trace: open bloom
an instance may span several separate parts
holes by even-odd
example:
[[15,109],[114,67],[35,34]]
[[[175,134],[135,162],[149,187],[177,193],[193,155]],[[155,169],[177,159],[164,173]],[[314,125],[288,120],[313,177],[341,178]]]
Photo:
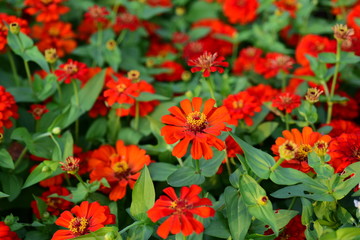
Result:
[[169,144],[176,143],[179,139],[180,141],[173,149],[172,154],[177,157],[183,157],[186,153],[190,142],[192,143],[191,154],[194,159],[199,159],[203,157],[210,160],[213,156],[213,152],[209,146],[213,146],[222,151],[225,147],[224,142],[216,137],[221,134],[221,131],[227,131],[225,124],[229,119],[229,115],[226,108],[223,106],[218,108],[214,107],[215,101],[214,99],[210,99],[205,102],[203,109],[201,109],[202,105],[202,98],[198,97],[194,97],[191,102],[187,99],[180,102],[181,108],[174,106],[169,109],[170,115],[166,115],[162,117],[162,123],[168,124],[161,129],[161,135],[165,136],[165,141]]
[[105,178],[110,185],[111,189],[103,188],[101,189],[106,192],[110,191],[109,199],[115,201],[121,199],[125,196],[128,184],[132,189],[136,181],[140,175],[140,171],[144,166],[150,164],[150,157],[146,154],[145,150],[139,148],[138,146],[134,145],[125,146],[123,141],[118,140],[115,148],[109,145],[103,145],[98,149],[93,151],[88,162],[89,169],[92,169],[90,176],[91,182]]
[[63,0],[25,0],[24,4],[27,8],[26,7],[25,12],[31,15],[37,15],[36,20],[36,21],[41,22],[53,22],[59,20],[60,15],[62,15],[68,12],[69,8],[65,6],[61,5],[63,4]]
[[65,230],[60,230],[56,231],[51,240],[64,240],[73,238],[88,234],[102,228],[106,225],[115,223],[115,215],[111,214],[108,206],[101,206],[98,202],[94,202],[90,203],[88,201],[84,201],[78,207],[78,205],[72,208],[71,211],[67,211],[63,212],[60,216],[55,222],[56,225],[69,229]]
[[10,227],[6,225],[3,221],[0,221],[0,239],[3,240],[20,240],[16,232],[11,231]]
[[188,63],[189,66],[195,66],[191,68],[191,72],[195,72],[202,71],[203,73],[203,77],[209,77],[211,72],[215,72],[218,71],[219,73],[223,73],[224,71],[223,67],[228,67],[230,63],[226,62],[222,62],[226,59],[223,57],[218,57],[217,53],[212,54],[212,53],[205,51],[201,56],[196,59],[189,60]]
[[152,208],[148,210],[148,217],[154,222],[155,222],[164,217],[169,216],[158,228],[157,233],[160,237],[166,239],[170,233],[175,234],[182,232],[183,235],[187,236],[195,232],[198,234],[204,231],[204,227],[202,223],[194,218],[194,215],[198,215],[201,217],[205,218],[214,216],[215,210],[208,206],[212,206],[212,202],[207,198],[201,198],[198,196],[202,189],[196,185],[192,185],[189,187],[182,187],[180,191],[180,197],[178,197],[173,188],[169,187],[162,191],[168,196],[163,195],[157,200]]
[[301,105],[301,100],[300,96],[287,92],[285,92],[278,95],[277,95],[275,99],[273,99],[272,106],[277,108],[280,110],[285,110],[287,114],[288,113],[291,113],[293,110]]
[[258,0],[225,0],[224,4],[223,5],[223,9],[224,15],[228,18],[230,22],[234,24],[238,23],[242,25],[252,22],[256,19],[257,15],[257,10],[259,6],[259,4]]
[[[330,142],[331,138],[329,135],[323,135],[317,132],[313,132],[312,128],[308,127],[304,127],[301,133],[298,129],[286,130],[282,132],[283,137],[278,137],[275,142],[271,149],[276,156],[275,159],[278,160],[280,155],[281,155],[280,151],[283,149],[290,151],[294,151],[294,158],[283,162],[281,165],[282,167],[293,168],[306,173],[313,169],[308,165],[308,154],[313,151],[317,152],[321,145],[325,146]],[[287,143],[287,146],[282,145]]]
[[264,76],[266,79],[274,77],[281,71],[285,73],[289,73],[289,71],[292,67],[295,62],[292,58],[286,55],[279,53],[274,52],[270,53],[267,53],[265,57],[266,58],[261,58],[256,61],[255,68],[255,72]]
[[41,119],[42,115],[48,112],[49,111],[46,107],[46,105],[37,104],[33,104],[31,105],[30,106],[30,110],[27,112],[30,112],[33,116],[35,120],[37,120]]
[[66,62],[68,63],[62,64],[60,65],[58,70],[55,70],[55,74],[58,78],[58,81],[63,81],[64,79],[64,83],[69,84],[74,79],[76,79],[83,80],[86,75],[88,71],[86,64],[76,61],[72,61],[74,60],[70,59]]

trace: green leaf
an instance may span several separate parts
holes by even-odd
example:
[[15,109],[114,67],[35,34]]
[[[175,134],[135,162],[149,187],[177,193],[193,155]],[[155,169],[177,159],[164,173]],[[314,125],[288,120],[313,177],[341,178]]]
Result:
[[336,185],[333,188],[333,196],[338,200],[344,198],[360,181],[360,162],[357,162],[352,164],[345,168],[342,175],[338,176],[340,178]]
[[204,1],[195,1],[191,6],[186,16],[186,20],[192,23],[206,18],[217,18],[218,16],[218,11],[220,10],[220,6],[216,3],[208,3]]
[[0,198],[9,197],[9,195],[5,193],[1,192],[0,193]]
[[111,50],[107,49],[104,50],[104,56],[105,62],[109,64],[115,71],[118,71],[118,67],[119,69],[122,58],[121,60],[121,53],[120,49],[116,46],[115,48]]
[[138,144],[141,139],[143,136],[141,133],[132,128],[126,127],[122,128],[120,128],[117,138],[123,140],[125,144],[129,145],[130,144]]
[[23,189],[33,185],[41,181],[46,179],[51,176],[55,172],[59,165],[60,164],[56,161],[50,161],[46,160],[42,162],[41,162],[30,174],[26,180],[23,187],[22,186]]
[[73,238],[71,239],[76,240],[94,240],[105,239],[105,235],[108,233],[112,233],[114,237],[115,236],[114,240],[122,240],[122,238],[118,232],[118,229],[115,227],[103,227],[94,232],[92,232],[88,234]]
[[243,149],[246,161],[254,173],[261,178],[266,179],[268,179],[270,175],[270,169],[275,163],[275,162],[274,158],[267,153],[255,148],[249,144],[237,137],[230,133],[230,134],[233,138],[240,146]]
[[278,126],[278,122],[265,122],[259,125],[258,126],[255,131],[251,133],[251,142],[253,145],[261,143],[269,137]]
[[[279,228],[280,229],[286,226],[292,218],[294,218],[298,213],[298,211],[290,210],[279,209],[274,211],[275,216],[277,225]],[[255,219],[251,226],[251,230],[249,231],[253,232],[253,231],[257,233],[263,233],[268,229],[263,222],[259,221],[260,220]]]
[[306,186],[305,184],[300,184],[292,186],[291,186],[280,189],[271,194],[272,197],[284,199],[294,197],[304,197],[315,200],[320,201],[335,201],[334,197],[329,194],[328,190],[325,185],[323,188],[318,188]]
[[21,191],[23,182],[23,179],[16,175],[7,173],[0,173],[0,177],[2,188],[5,193],[9,195],[8,200],[11,201],[12,201],[18,197]]
[[318,56],[318,59],[323,62],[326,63],[336,63],[336,55],[335,53],[325,52],[324,53],[320,53]]
[[145,225],[139,225],[130,229],[127,237],[126,240],[146,240],[150,238],[154,230],[154,228],[153,226]]
[[213,158],[208,160],[203,159],[203,158],[199,160],[200,162],[201,175],[205,176],[206,177],[211,177],[215,175],[224,159],[225,159],[226,155],[225,151],[215,151]]
[[194,184],[198,185],[202,184],[205,180],[205,177],[197,173],[196,169],[192,167],[184,166],[174,172],[169,176],[167,180],[168,184],[174,187],[178,187],[187,186]]
[[50,72],[50,70],[47,62],[43,54],[39,51],[38,47],[34,46],[30,48],[25,50],[24,57],[25,60],[28,61],[32,61],[38,64],[44,71],[49,72]]
[[252,217],[249,213],[245,204],[242,196],[240,196],[237,190],[231,187],[226,187],[224,195],[225,195],[226,209],[229,227],[231,235],[234,240],[244,240],[250,226]]
[[97,118],[90,126],[87,132],[85,137],[87,141],[90,141],[99,140],[103,138],[106,132],[107,128],[107,120],[104,118]]
[[258,219],[266,224],[270,225],[275,234],[278,235],[279,229],[278,225],[277,225],[275,216],[272,208],[272,204],[268,198],[264,189],[248,174],[245,174],[240,177],[240,187],[239,189],[245,203],[248,208],[249,213]]
[[57,83],[56,85],[57,79],[56,75],[52,74],[47,74],[47,76],[43,79],[37,74],[34,75],[33,89],[36,96],[40,101],[43,101],[52,95],[56,91]]
[[165,13],[171,10],[171,8],[157,7],[152,7],[146,4],[142,5],[144,6],[141,12],[137,15],[140,19],[144,19],[147,20],[155,16],[159,15],[163,13]]
[[354,64],[359,62],[360,61],[360,57],[354,54],[356,53],[352,52],[349,52],[341,51],[341,53],[340,60],[341,64]]
[[318,120],[318,116],[316,107],[308,102],[309,101],[303,101],[301,105],[298,109],[299,114],[305,119],[305,121],[312,123],[314,123]]
[[191,29],[188,34],[191,40],[194,41],[195,41],[205,36],[209,33],[211,29],[207,27],[198,27]]
[[338,240],[342,239],[351,240],[359,240],[360,238],[360,228],[356,227],[348,227],[344,228],[341,228],[336,231],[326,233],[322,235],[321,236],[319,240]]
[[147,218],[147,210],[154,206],[155,198],[155,191],[153,183],[148,169],[145,165],[143,169],[142,168],[141,174],[139,178],[136,182],[132,193],[132,200],[130,208],[130,212],[133,217],[138,220],[146,220]]
[[150,174],[153,181],[166,181],[168,177],[178,169],[178,167],[168,163],[158,162],[156,162],[151,164],[150,163],[149,168]]
[[302,197],[301,200],[302,205],[302,209],[301,220],[303,225],[308,225],[312,221],[313,211],[313,206],[311,202],[307,199]]
[[17,35],[12,33],[11,31],[8,31],[7,42],[9,46],[16,54],[22,56],[20,57],[24,58],[24,53],[25,49],[31,48],[33,46],[33,42],[32,39],[23,33],[21,32]]
[[34,200],[35,198],[37,209],[38,207],[40,217],[44,216],[43,215],[47,210],[47,205],[44,200],[40,198],[33,195]]
[[141,92],[141,93],[138,97],[134,97],[138,100],[136,101],[144,101],[161,100],[169,100],[169,98],[161,95],[148,92]]
[[164,139],[162,135],[161,137],[161,131],[160,129],[165,125],[153,117],[147,116],[145,117],[149,120],[150,126],[150,128],[152,133],[155,137],[157,141],[157,145],[153,145],[149,144],[145,145],[142,145],[142,148],[146,150],[149,154],[156,154],[160,152],[164,152],[171,149],[170,145],[167,144]]
[[14,162],[11,156],[6,149],[0,149],[0,167],[2,167],[10,169],[14,169]]
[[227,239],[230,237],[230,233],[227,221],[223,216],[221,213],[216,213],[210,224],[205,229],[205,230],[204,234],[215,237],[223,239]]
[[317,174],[317,178],[323,178],[327,179],[332,177],[334,173],[334,169],[328,164],[327,164],[321,160],[319,156],[314,152],[310,152],[308,155],[308,162],[309,166],[313,168]]
[[18,102],[34,102],[38,101],[34,95],[32,89],[29,87],[12,87],[7,89],[7,91],[11,93],[14,97],[17,103]]
[[306,174],[302,172],[292,168],[285,168],[279,167],[273,172],[271,172],[270,177],[271,180],[275,183],[281,185],[293,185],[301,182],[305,180],[303,179],[309,178],[310,180],[310,177]]

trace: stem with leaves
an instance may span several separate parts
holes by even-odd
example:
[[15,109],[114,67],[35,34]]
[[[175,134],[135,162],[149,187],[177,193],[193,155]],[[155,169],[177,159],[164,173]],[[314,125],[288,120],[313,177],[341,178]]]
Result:
[[16,65],[14,59],[14,58],[9,48],[8,50],[7,48],[6,52],[10,63],[10,67],[11,67],[15,82],[16,86],[20,86],[20,82],[19,77],[17,73]]

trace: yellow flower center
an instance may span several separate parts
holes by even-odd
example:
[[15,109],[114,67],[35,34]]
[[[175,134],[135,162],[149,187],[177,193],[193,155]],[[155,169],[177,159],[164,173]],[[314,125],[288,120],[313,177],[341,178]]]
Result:
[[78,69],[76,65],[72,63],[68,63],[70,64],[66,64],[64,68],[64,69],[66,72],[66,73],[70,75],[75,73],[78,72]]
[[83,217],[76,217],[71,220],[68,228],[73,234],[77,236],[79,235],[83,235],[87,233],[87,228],[89,223],[87,219]]
[[187,120],[187,126],[190,131],[196,132],[200,132],[206,128],[208,123],[207,122],[207,118],[205,114],[197,111],[196,111],[189,113],[186,118]]
[[116,174],[117,172],[117,174],[126,172],[129,168],[128,164],[124,161],[120,161],[122,162],[117,162],[112,166],[112,170],[113,169]]
[[176,212],[172,214],[183,214],[184,210],[185,210],[192,206],[188,204],[187,200],[183,199],[176,199],[175,201],[171,202],[170,208],[174,209],[175,211]]
[[244,104],[244,101],[243,100],[239,100],[237,101],[233,101],[233,107],[234,109],[238,109],[243,108]]
[[120,84],[116,86],[116,89],[119,91],[117,92],[121,92],[120,93],[125,91],[126,87],[126,85],[124,84]]
[[309,154],[312,150],[312,147],[308,144],[301,144],[298,148],[296,154],[295,153],[296,159],[297,159],[301,161],[305,161],[307,160],[308,152]]
[[49,30],[49,32],[50,36],[55,37],[59,36],[60,32],[60,30],[56,27],[51,27]]
[[53,0],[42,0],[40,1],[46,5],[49,4],[53,2]]

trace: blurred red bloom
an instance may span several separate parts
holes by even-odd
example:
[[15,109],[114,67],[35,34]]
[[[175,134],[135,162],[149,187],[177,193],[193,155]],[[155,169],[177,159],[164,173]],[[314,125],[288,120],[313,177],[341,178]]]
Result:
[[239,23],[242,25],[244,25],[251,22],[255,20],[257,16],[257,10],[259,6],[259,2],[256,0],[225,0],[223,7],[223,11],[224,15],[228,18],[230,22],[234,24]]
[[74,39],[76,34],[72,31],[72,27],[71,23],[59,22],[46,23],[46,24],[42,26],[38,25],[34,25],[32,28],[32,37],[39,40],[36,44],[40,51],[44,52],[46,49],[55,48],[57,54],[60,58],[72,52],[76,48],[77,44]]
[[306,59],[306,54],[311,55],[309,56],[317,57],[319,53],[326,52],[335,52],[336,50],[336,41],[334,40],[329,40],[328,38],[316,35],[312,35],[310,34],[301,38],[301,39],[295,50],[295,55],[297,62],[303,66],[306,66],[310,64],[307,58]]
[[329,124],[325,124],[332,127],[332,129],[328,135],[329,135],[333,138],[335,138],[339,136],[344,133],[347,133],[360,132],[360,126],[353,122],[348,120],[334,119],[336,120],[332,120]]
[[354,98],[353,98],[345,92],[341,91],[337,91],[336,94],[349,99],[350,100],[338,103],[337,103],[333,105],[333,110],[332,114],[333,118],[340,119],[344,119],[351,120],[357,118],[359,115],[359,106]]
[[170,233],[177,234],[181,232],[184,236],[188,236],[194,232],[198,234],[204,231],[204,227],[202,223],[194,218],[194,214],[204,218],[213,217],[215,214],[215,210],[211,208],[212,204],[211,200],[207,198],[201,198],[198,196],[202,190],[200,186],[192,185],[189,187],[182,187],[180,191],[180,196],[179,198],[172,187],[165,188],[163,191],[166,195],[160,196],[151,209],[149,209],[147,213],[149,217],[154,223],[162,218],[169,216],[158,228],[157,233],[161,238],[166,239]]
[[55,75],[59,78],[56,80],[60,81],[64,81],[65,84],[70,84],[73,79],[77,79],[81,81],[83,80],[86,75],[88,71],[86,64],[70,59],[68,59],[67,63],[59,65],[59,69],[55,70]]
[[145,0],[145,2],[149,5],[153,7],[171,7],[172,5],[172,1],[170,0]]
[[288,113],[291,113],[293,110],[301,105],[301,97],[297,95],[287,92],[286,92],[278,94],[272,101],[272,106],[277,108],[280,110],[285,110],[287,114]]
[[288,25],[280,31],[280,37],[289,45],[293,47],[294,47],[299,43],[301,36],[301,35],[296,32],[294,32],[294,30],[291,25]]
[[[49,190],[46,191],[42,193],[42,194],[39,198],[45,202],[47,206],[46,211],[50,213],[52,215],[59,216],[60,214],[60,210],[65,211],[63,210],[67,210],[74,204],[62,198],[52,197],[48,197],[53,194],[57,194],[60,196],[69,196],[70,192],[65,188],[60,186],[50,186]],[[35,200],[31,202],[31,205],[33,212],[38,219],[42,218],[39,211],[38,206],[36,201]]]
[[[147,115],[153,111],[155,107],[159,104],[159,100],[153,100],[149,101],[138,101],[139,107],[139,116],[143,117]],[[134,96],[138,96],[143,92],[155,93],[155,90],[153,86],[147,82],[143,80],[138,81],[140,82],[134,83],[134,86],[135,92]],[[127,116],[129,115],[135,117],[136,115],[136,103],[133,103],[131,107],[127,109],[122,108],[118,108],[116,112],[118,116]]]
[[258,84],[258,85],[247,88],[246,90],[250,95],[255,97],[257,99],[262,103],[270,101],[274,100],[272,99],[280,92],[276,89],[275,89],[269,85],[262,84]]
[[253,47],[248,47],[241,50],[238,57],[235,62],[233,68],[233,73],[237,75],[242,75],[245,70],[245,72],[247,71],[254,70],[256,63],[261,59],[262,51],[263,50]]
[[177,52],[177,51],[172,44],[168,43],[165,43],[161,42],[158,38],[155,38],[151,39],[149,48],[146,54],[146,56],[157,56],[164,57],[171,53],[176,54]]
[[275,6],[281,11],[285,11],[289,12],[290,16],[293,18],[297,17],[296,16],[296,12],[300,4],[298,1],[299,0],[276,0],[274,3]]
[[360,5],[356,5],[358,6],[353,7],[347,16],[347,23],[348,27],[354,29],[356,35],[360,37],[360,25],[357,21],[360,17]]
[[123,12],[125,13],[120,13],[116,18],[116,22],[113,26],[114,31],[117,33],[125,29],[127,29],[131,31],[134,31],[140,27],[140,22],[137,16],[127,12]]
[[36,20],[36,21],[41,22],[51,22],[59,20],[60,15],[62,15],[68,12],[69,8],[65,6],[62,5],[63,1],[64,0],[25,0],[24,4],[26,8],[25,12],[31,15],[37,15]]
[[103,145],[98,149],[94,150],[91,154],[88,161],[89,169],[91,169],[90,180],[92,182],[106,178],[112,188],[100,188],[106,192],[110,192],[109,199],[115,201],[122,199],[125,195],[128,184],[132,190],[136,181],[140,175],[140,170],[146,165],[150,165],[150,158],[144,150],[135,145],[130,145],[126,146],[122,140],[118,140],[115,148],[109,145]]
[[11,118],[16,119],[18,118],[18,106],[17,106],[14,98],[10,93],[6,91],[5,87],[1,86],[0,87],[0,133],[4,133],[4,128],[11,128],[13,125]]
[[179,141],[172,151],[173,155],[180,158],[186,154],[189,144],[192,143],[191,150],[191,154],[194,159],[199,159],[203,157],[210,160],[213,156],[213,151],[211,150],[211,146],[215,147],[219,150],[223,150],[225,146],[224,142],[216,137],[221,134],[221,131],[226,131],[227,129],[225,122],[229,121],[230,118],[226,108],[223,106],[218,108],[214,107],[215,101],[214,99],[210,99],[205,102],[202,110],[203,99],[195,96],[191,102],[187,99],[180,102],[181,108],[174,106],[169,109],[170,115],[166,115],[162,117],[162,122],[167,125],[161,129],[161,135],[164,136],[165,140],[168,144],[173,144]]
[[330,143],[331,137],[328,135],[323,135],[317,132],[313,132],[312,128],[308,127],[304,127],[301,132],[297,129],[288,130],[284,130],[282,133],[283,137],[278,137],[275,142],[271,149],[276,156],[275,159],[278,160],[280,155],[279,151],[279,147],[288,141],[291,143],[296,145],[295,154],[293,159],[284,161],[280,166],[287,168],[293,168],[306,173],[313,170],[308,164],[308,153],[313,151],[313,146],[318,142]]
[[247,91],[242,91],[238,93],[230,95],[226,98],[223,100],[223,104],[227,109],[229,113],[230,117],[229,124],[237,126],[239,121],[243,119],[245,123],[249,126],[252,126],[253,122],[253,121],[251,117],[255,115],[256,112],[260,112],[262,103],[254,96],[250,95]]
[[172,82],[181,80],[182,74],[184,71],[184,69],[182,65],[176,62],[172,61],[166,61],[159,66],[157,67],[162,68],[168,69],[168,72],[164,73],[158,74],[154,76],[157,81]]
[[136,84],[132,83],[133,82],[129,79],[121,75],[116,75],[117,79],[117,81],[115,81],[112,77],[111,80],[107,81],[106,86],[108,89],[103,92],[105,99],[106,97],[106,101],[111,107],[114,103],[125,104],[133,104],[136,100],[132,97],[136,97],[139,95],[137,91]]
[[21,240],[18,236],[16,232],[11,231],[10,227],[5,224],[5,222],[1,221],[0,222],[0,239],[3,240]]
[[176,44],[184,44],[190,39],[189,35],[188,35],[185,33],[179,32],[175,32],[172,36],[172,41]]
[[32,114],[35,119],[35,120],[39,120],[42,116],[44,114],[50,111],[46,108],[46,105],[37,104],[33,104],[31,105],[30,106],[30,110],[27,111]]
[[[281,232],[278,237],[277,237],[273,240],[306,240],[305,234],[306,226],[302,225],[301,219],[301,215],[296,215],[296,216],[289,221],[289,222]],[[264,232],[264,235],[270,235],[274,233],[272,229],[268,229],[268,230]]]
[[228,67],[230,63],[226,62],[222,62],[226,59],[225,58],[221,56],[219,58],[217,53],[211,54],[213,53],[207,52],[205,51],[201,56],[196,59],[194,59],[188,60],[188,65],[190,66],[194,66],[190,69],[192,73],[200,71],[203,73],[203,77],[209,77],[211,72],[215,72],[218,71],[219,73],[223,73],[224,71],[223,67]]
[[78,205],[72,208],[71,211],[64,211],[56,221],[55,224],[62,227],[67,228],[67,230],[59,230],[55,232],[51,240],[64,240],[73,238],[88,234],[97,230],[109,224],[115,224],[115,215],[111,214],[108,206],[101,206],[98,202],[94,202],[90,203],[88,201],[84,201],[78,207]]
[[96,100],[92,108],[89,110],[88,115],[92,118],[96,118],[99,116],[105,116],[107,115],[110,108],[105,104],[105,95],[104,97],[101,93]]
[[7,43],[8,28],[5,24],[9,25],[12,23],[18,23],[19,27],[20,27],[20,31],[24,33],[25,34],[29,34],[30,30],[28,26],[28,24],[26,20],[16,17],[17,16],[8,15],[4,13],[0,13],[0,52],[2,52],[4,50]]
[[241,148],[231,136],[228,136],[225,140],[227,155],[229,157],[236,157],[236,154],[240,154],[240,155],[244,154],[243,150]]
[[110,21],[105,17],[109,15],[109,11],[105,8],[107,7],[103,7],[96,5],[93,6],[88,8],[88,11],[84,14],[85,20],[89,20],[95,22],[97,23],[95,24],[101,24],[101,26],[104,26]]
[[286,55],[279,53],[267,53],[264,59],[261,58],[256,61],[255,66],[255,70],[258,74],[263,75],[266,79],[274,77],[281,71],[286,72],[284,73],[289,73],[289,70],[292,69],[293,65],[295,62],[292,58]]
[[331,141],[329,148],[329,154],[331,157],[329,164],[333,166],[336,173],[340,173],[348,166],[353,163],[360,161],[360,131],[354,131],[351,133],[343,133],[338,137]]
[[195,41],[192,41],[186,44],[183,51],[183,57],[186,59],[191,59],[200,57],[206,50],[210,48],[211,42],[212,41],[207,38],[204,39]]

